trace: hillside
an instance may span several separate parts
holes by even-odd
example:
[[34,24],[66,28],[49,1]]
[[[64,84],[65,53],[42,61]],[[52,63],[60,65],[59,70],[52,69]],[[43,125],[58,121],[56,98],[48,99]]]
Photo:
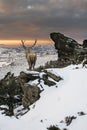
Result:
[[[60,82],[55,81],[56,84],[49,87],[48,85],[44,84],[43,80],[41,80],[39,85],[37,86],[42,90],[43,90],[40,94],[40,98],[35,103],[30,106],[30,110],[25,114],[22,116],[16,116],[18,110],[22,109],[22,106],[18,107],[20,108],[14,109],[14,116],[8,117],[10,116],[5,116],[5,114],[1,114],[5,111],[0,111],[0,129],[3,130],[36,130],[50,130],[50,127],[54,126],[58,129],[51,129],[54,130],[86,130],[87,128],[87,122],[86,124],[87,118],[87,100],[86,102],[87,94],[86,95],[87,88],[87,84],[86,80],[87,74],[87,70],[84,66],[82,69],[82,64],[74,65],[71,64],[66,67],[60,68],[50,68],[46,70],[51,73],[61,77],[63,79],[59,81]],[[5,51],[5,49],[1,49],[1,57],[2,55],[0,62],[0,70],[1,74],[0,75],[0,79],[2,79],[6,74],[8,72],[14,73],[15,76],[18,76],[21,71],[28,73],[30,71],[27,71],[28,65],[26,61],[25,56],[23,50],[21,51],[14,50],[14,49],[9,51],[10,53],[10,58],[8,54],[8,50],[7,47]],[[50,52],[44,53],[39,53],[36,65],[36,67],[43,65],[48,61],[53,60],[57,60],[57,54],[53,51]],[[38,79],[37,79],[33,81],[28,82],[33,85],[38,84]],[[44,72],[42,71],[43,72],[38,72],[41,78]],[[35,71],[31,71],[31,73],[38,73]],[[0,106],[1,107],[6,108],[7,106],[2,105],[4,106]],[[48,77],[49,80],[54,81],[53,79],[49,78]],[[7,49],[7,54],[2,52],[4,51],[5,53]]]
[[[87,74],[87,69],[82,67],[81,63],[78,67],[78,69],[76,69],[77,67],[76,65],[71,65],[67,67],[60,69],[48,69],[48,71],[53,73],[57,75],[60,75],[63,79],[62,81],[58,82],[56,86],[49,87],[43,84],[43,81],[42,83],[44,90],[41,94],[41,95],[40,99],[33,104],[30,108],[30,111],[23,116],[18,119],[17,119],[14,117],[7,117],[1,114],[0,115],[0,120],[1,118],[0,125],[1,130],[13,130],[17,129],[24,130],[34,130],[36,129],[41,130],[45,130],[51,125],[56,125],[62,130],[65,128],[70,130],[74,130],[78,129],[80,130],[85,129],[83,130],[87,129],[87,122],[86,124],[87,119],[87,115],[81,116],[79,116],[78,112],[82,112],[87,113],[87,104],[86,100],[87,96],[86,92],[87,90],[86,80]],[[65,122],[65,117],[69,116],[67,117],[72,116],[76,117],[76,119],[72,120],[72,122],[68,127]],[[37,82],[36,80],[34,83]]]

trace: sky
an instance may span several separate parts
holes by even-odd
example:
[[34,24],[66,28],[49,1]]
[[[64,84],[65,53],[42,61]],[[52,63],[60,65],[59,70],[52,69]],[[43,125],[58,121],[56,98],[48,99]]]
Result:
[[[87,38],[87,0],[0,0],[0,43],[2,43],[6,41],[9,40],[13,40],[9,43],[13,42],[14,39],[15,44],[18,40],[18,44],[21,39],[33,41],[38,38],[38,42],[44,43],[48,42],[48,43],[52,42],[50,38],[50,33],[53,32],[59,32],[64,34],[78,41],[78,42],[82,42],[83,40]],[[1,41],[4,40],[6,40],[5,41]],[[9,42],[9,41],[7,42],[8,44]]]

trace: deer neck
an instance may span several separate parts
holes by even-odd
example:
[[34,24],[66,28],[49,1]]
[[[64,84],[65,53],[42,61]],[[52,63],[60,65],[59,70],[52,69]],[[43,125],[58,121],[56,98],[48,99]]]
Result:
[[29,48],[28,47],[25,51],[26,57],[27,59],[28,54],[30,54],[31,53]]

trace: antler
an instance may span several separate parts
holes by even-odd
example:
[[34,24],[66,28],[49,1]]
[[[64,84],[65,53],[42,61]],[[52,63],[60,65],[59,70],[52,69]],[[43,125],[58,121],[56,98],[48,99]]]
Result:
[[29,47],[31,48],[35,46],[37,42],[37,38],[32,46]]
[[24,44],[25,41],[23,40],[21,40],[23,48],[26,49],[26,46]]

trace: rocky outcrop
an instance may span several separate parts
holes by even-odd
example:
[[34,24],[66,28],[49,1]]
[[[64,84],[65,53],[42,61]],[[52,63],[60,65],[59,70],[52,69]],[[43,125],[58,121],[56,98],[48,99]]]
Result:
[[50,86],[48,87],[53,86],[57,84],[53,81],[48,79],[48,75],[47,74],[43,74],[43,78],[42,76],[45,86],[46,85]]
[[[40,93],[44,90],[43,85],[43,83],[50,87],[51,86],[55,85],[56,87],[56,83],[60,81],[62,78],[59,76],[54,75],[56,74],[52,74],[52,73],[45,70],[43,71],[45,72],[38,73],[40,72],[26,73],[22,71],[18,77],[14,76],[15,75],[10,72],[9,71],[1,81],[0,79],[0,110],[1,110],[5,111],[2,113],[9,116],[16,116],[18,118],[20,116],[21,116],[27,112],[30,108],[29,108],[31,104],[35,103],[40,97]],[[33,84],[34,79],[35,81],[37,78],[37,84]],[[31,83],[32,81],[32,84],[29,83]]]
[[76,41],[68,37],[67,37],[60,33],[51,33],[50,36],[52,40],[53,40],[55,44],[55,48],[58,50],[58,54],[59,58],[64,58],[66,55],[68,58],[68,55],[71,56],[74,54],[75,47],[76,49],[79,45]]
[[35,86],[32,86],[28,84],[25,84],[23,85],[24,89],[23,88],[24,95],[22,99],[22,103],[24,107],[29,109],[29,106],[35,102],[40,98],[40,92],[41,92],[39,87]]
[[58,82],[63,79],[61,77],[54,74],[46,70],[43,71],[46,73],[47,77],[49,77],[53,79],[54,81]]
[[[33,86],[29,84],[28,83],[28,82],[36,79],[39,78],[37,75],[32,74],[28,74],[24,72],[20,72],[20,75],[17,77],[16,78],[13,73],[12,75],[9,71],[1,81],[0,79],[0,110],[4,110],[4,112],[3,113],[9,116],[13,116],[14,114],[14,110],[20,106],[23,105],[25,109],[22,109],[26,112],[25,108],[26,109],[29,109],[29,106],[39,99],[40,95],[39,95],[41,91],[39,90],[41,89],[36,86]],[[24,113],[23,111],[22,113]],[[3,107],[4,106],[6,107]],[[16,114],[17,116],[17,113]]]
[[39,99],[40,97],[40,92],[41,92],[39,87],[36,85],[31,85],[30,86],[29,81],[32,81],[39,78],[39,76],[34,74],[22,72],[20,72],[20,74],[18,78],[23,91],[23,94],[22,103],[24,107],[29,109],[29,106]]
[[57,49],[58,55],[58,61],[62,61],[64,64],[66,62],[70,64],[71,63],[78,63],[82,61],[83,61],[84,57],[87,57],[87,49],[85,49],[82,47],[87,45],[86,44],[86,39],[84,42],[83,46],[78,43],[73,39],[65,36],[63,34],[54,32],[50,34],[50,36],[54,43],[55,49]]
[[[40,98],[40,93],[41,91],[40,91],[40,88],[37,85],[30,85],[29,83],[26,83],[26,80],[25,79],[26,76],[22,75],[24,72],[22,72],[22,74],[20,74],[20,76],[19,76],[19,82],[20,82],[23,91],[23,98],[22,98],[22,103],[25,108],[29,109],[29,106],[35,102],[36,101]],[[36,79],[38,77],[36,76],[36,78],[35,78],[35,76],[31,76],[31,79],[33,79],[33,78]],[[25,74],[26,75],[26,73]],[[22,75],[22,76],[21,76]]]
[[87,48],[87,39],[83,41],[83,48]]

